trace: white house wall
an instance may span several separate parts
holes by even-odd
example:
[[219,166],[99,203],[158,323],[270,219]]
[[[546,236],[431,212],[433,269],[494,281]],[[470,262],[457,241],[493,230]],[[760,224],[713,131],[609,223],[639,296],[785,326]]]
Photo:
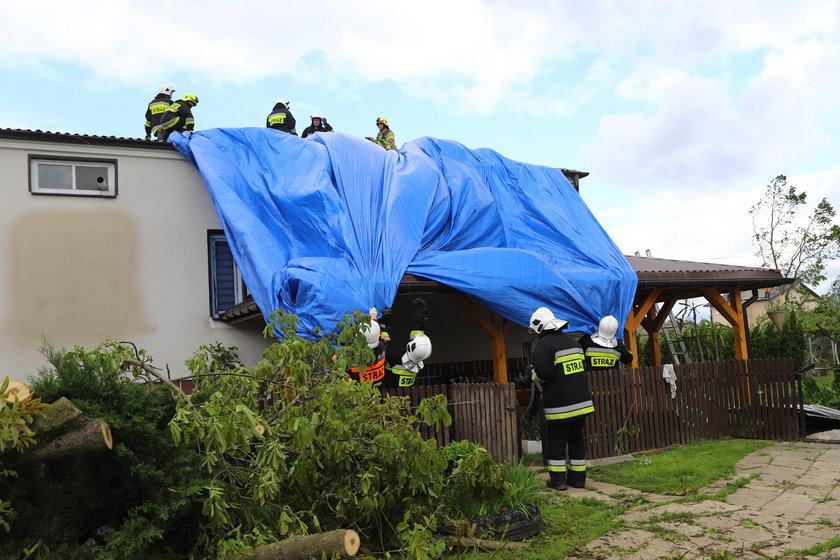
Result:
[[[175,152],[116,146],[83,146],[49,142],[0,139],[0,224],[3,239],[0,255],[0,377],[26,378],[46,363],[38,350],[45,339],[57,347],[94,346],[109,337],[132,342],[150,351],[159,367],[168,364],[174,378],[186,374],[184,362],[200,344],[216,342],[237,346],[245,365],[255,365],[267,343],[260,337],[261,321],[251,321],[236,327],[209,318],[209,301],[207,231],[221,228],[198,170]],[[34,195],[29,192],[28,155],[117,159],[118,197],[112,198]]]

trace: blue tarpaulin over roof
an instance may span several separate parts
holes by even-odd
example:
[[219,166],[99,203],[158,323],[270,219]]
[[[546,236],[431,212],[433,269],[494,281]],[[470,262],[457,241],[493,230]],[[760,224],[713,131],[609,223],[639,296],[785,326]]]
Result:
[[299,316],[301,335],[312,335],[316,326],[330,332],[345,313],[392,305],[402,276],[407,273],[434,280],[473,296],[495,312],[524,326],[535,308],[545,306],[570,323],[569,329],[592,332],[603,315],[612,314],[623,324],[632,304],[638,277],[560,170],[512,161],[489,149],[471,150],[455,142],[425,137],[406,143],[399,152],[387,151],[364,139],[340,133],[317,134],[307,140],[268,128],[209,129],[190,135],[173,134],[170,141],[197,166],[203,176],[238,265],[254,299],[266,315],[277,308]]

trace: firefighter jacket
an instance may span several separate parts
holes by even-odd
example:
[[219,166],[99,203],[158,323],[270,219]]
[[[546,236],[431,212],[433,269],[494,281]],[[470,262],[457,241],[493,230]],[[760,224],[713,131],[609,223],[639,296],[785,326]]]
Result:
[[365,383],[369,383],[380,384],[385,376],[386,364],[386,352],[387,346],[386,342],[380,339],[379,344],[373,350],[375,358],[371,364],[366,364],[363,372],[361,367],[353,366],[349,371],[349,376],[354,380]]
[[168,134],[172,132],[193,131],[195,123],[189,102],[179,100],[171,104],[162,118],[160,128]]
[[272,111],[268,116],[266,120],[266,127],[271,128],[292,134],[297,135],[296,128],[296,121],[295,119],[285,104],[277,103],[274,107]]
[[163,115],[166,113],[172,103],[171,96],[164,93],[159,93],[149,104],[145,116],[145,130],[146,136],[157,135]]
[[380,130],[373,142],[387,150],[397,150],[395,143],[395,136],[393,132],[386,126]]
[[560,331],[552,330],[543,332],[531,351],[531,360],[543,389],[543,407],[546,420],[564,422],[570,422],[594,412],[592,397],[584,373],[584,351],[574,338]]
[[610,369],[618,367],[619,362],[625,364],[632,362],[633,356],[626,348],[621,341],[616,341],[617,345],[612,348],[603,346],[595,342],[589,335],[585,335],[580,340],[580,345],[584,348],[585,362],[585,366],[587,370],[601,369]]
[[311,125],[304,129],[301,135],[302,138],[305,138],[317,132],[332,132],[333,128],[328,124],[325,125],[322,121],[322,125],[318,127]]

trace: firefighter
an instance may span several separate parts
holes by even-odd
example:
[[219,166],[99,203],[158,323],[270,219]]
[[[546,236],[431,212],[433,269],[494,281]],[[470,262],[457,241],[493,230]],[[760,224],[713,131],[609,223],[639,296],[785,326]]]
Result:
[[290,102],[282,98],[277,100],[275,105],[266,120],[266,127],[282,131],[297,136],[295,119],[290,111]]
[[369,140],[387,150],[397,150],[395,143],[395,136],[389,127],[388,120],[382,116],[376,119],[376,124],[379,129],[379,132],[375,138],[371,137],[365,137]]
[[[354,366],[348,371],[350,378],[358,381],[368,383],[380,384],[385,376],[386,344],[382,338],[380,325],[377,320],[378,312],[375,307],[369,310],[370,320],[369,326],[363,326],[361,331],[365,338],[367,345],[374,353],[374,359],[370,364],[366,364],[364,368]],[[387,307],[385,311],[389,311]]]
[[[562,331],[568,325],[568,321],[557,319],[549,309],[540,306],[531,316],[530,330],[540,336],[531,349],[531,361],[536,379],[542,385],[544,417],[547,441],[543,441],[543,452],[550,477],[546,486],[556,490],[565,490],[567,485],[580,488],[585,485],[586,471],[584,420],[587,415],[594,413],[594,406],[584,373],[584,351],[575,339]],[[566,461],[567,449],[569,460],[568,467]]]
[[584,335],[579,341],[584,350],[586,370],[605,369],[617,368],[619,363],[628,364],[633,361],[633,356],[626,348],[622,342],[616,338],[618,323],[617,319],[609,314],[601,319],[597,332],[592,335]]
[[172,103],[172,96],[175,91],[174,87],[170,85],[164,85],[159,88],[158,93],[148,105],[145,115],[145,140],[151,140],[151,135],[158,136],[162,116],[165,114]]
[[412,302],[415,308],[415,312],[408,341],[405,345],[391,344],[388,328],[390,320],[390,309],[383,310],[383,316],[379,321],[383,338],[386,342],[386,375],[383,381],[382,389],[414,386],[417,375],[424,366],[423,361],[430,357],[432,350],[431,341],[424,331],[428,320],[428,311],[426,303],[422,298],[415,298]]
[[333,128],[327,124],[325,119],[320,114],[311,114],[311,125],[304,129],[301,135],[302,138],[306,138],[316,132],[332,132]]
[[172,132],[193,132],[195,124],[191,109],[197,105],[199,101],[196,95],[192,94],[186,94],[179,100],[171,104],[161,119],[160,130],[158,137],[159,141],[166,141]]
[[430,357],[432,350],[431,341],[424,331],[428,316],[426,302],[421,298],[415,298],[413,302],[415,309],[414,319],[408,342],[404,345],[392,344],[388,329],[391,318],[391,308],[384,308],[380,317],[375,307],[370,309],[371,326],[362,330],[369,348],[374,351],[374,361],[366,367],[364,373],[357,366],[350,369],[350,377],[359,381],[375,383],[383,390],[400,387],[412,387],[415,383],[417,374],[424,368],[424,361]]

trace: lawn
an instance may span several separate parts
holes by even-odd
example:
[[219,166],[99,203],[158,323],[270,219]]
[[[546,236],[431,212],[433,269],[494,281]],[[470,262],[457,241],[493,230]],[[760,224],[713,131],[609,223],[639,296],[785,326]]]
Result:
[[[638,454],[631,461],[589,469],[589,476],[593,479],[612,483],[640,491],[679,496],[694,494],[701,488],[719,480],[731,478],[735,471],[735,465],[741,458],[758,449],[772,445],[768,442],[751,440],[701,441],[655,453]],[[618,517],[629,508],[639,503],[639,496],[628,493],[625,501],[620,494],[612,496],[619,503],[609,503],[591,498],[576,498],[567,493],[546,490],[540,498],[540,506],[545,528],[540,534],[526,542],[531,545],[525,549],[492,552],[493,560],[546,560],[577,556],[589,542],[624,526],[624,521]],[[467,551],[448,556],[457,560],[479,560],[489,558],[488,554],[475,551]],[[532,460],[535,469],[543,470],[540,456],[528,456],[525,461]]]

